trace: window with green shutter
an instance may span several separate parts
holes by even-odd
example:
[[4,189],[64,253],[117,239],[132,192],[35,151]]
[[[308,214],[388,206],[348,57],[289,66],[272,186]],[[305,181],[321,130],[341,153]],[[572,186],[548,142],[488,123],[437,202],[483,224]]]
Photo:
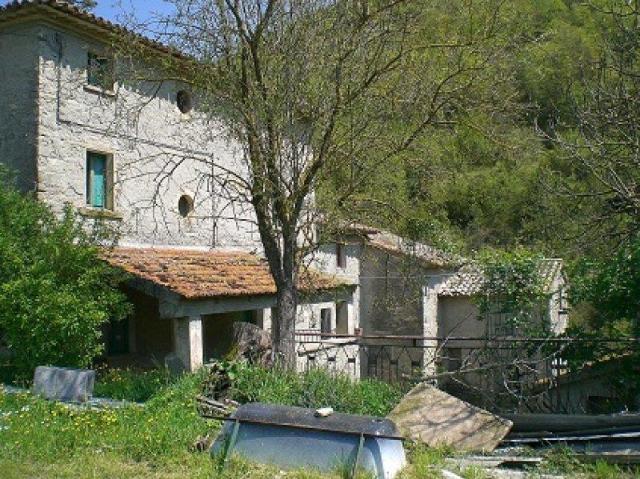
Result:
[[112,205],[111,196],[111,161],[108,155],[89,151],[87,154],[87,164],[86,171],[87,175],[86,182],[86,191],[87,205],[96,208],[102,208],[111,209]]

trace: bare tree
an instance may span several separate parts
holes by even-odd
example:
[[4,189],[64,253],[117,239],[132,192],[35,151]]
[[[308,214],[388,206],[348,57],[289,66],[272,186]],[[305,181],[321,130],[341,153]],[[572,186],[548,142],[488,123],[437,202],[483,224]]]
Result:
[[[448,113],[478,100],[470,98],[473,84],[489,74],[492,54],[486,43],[494,36],[500,2],[431,2],[396,0],[173,0],[176,13],[145,26],[145,33],[163,41],[190,58],[172,56],[162,59],[163,71],[170,71],[170,79],[190,85],[199,100],[198,108],[223,121],[226,135],[243,148],[243,172],[222,168],[226,192],[233,190],[232,197],[251,203],[264,251],[277,288],[277,306],[272,328],[275,350],[287,366],[295,364],[294,333],[300,271],[316,239],[312,226],[315,220],[314,189],[321,178],[348,164],[354,177],[368,173],[358,169],[362,159],[374,155],[382,165],[385,159],[409,149],[428,127],[452,124]],[[455,27],[445,27],[426,20],[439,9],[455,10],[446,14],[456,19]]]

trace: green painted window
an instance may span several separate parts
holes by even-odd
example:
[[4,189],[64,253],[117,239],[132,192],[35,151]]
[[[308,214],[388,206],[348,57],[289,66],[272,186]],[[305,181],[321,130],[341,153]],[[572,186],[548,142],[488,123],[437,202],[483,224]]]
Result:
[[111,208],[111,198],[110,171],[111,163],[108,155],[94,152],[87,152],[87,169],[86,192],[87,204],[92,207],[99,208]]

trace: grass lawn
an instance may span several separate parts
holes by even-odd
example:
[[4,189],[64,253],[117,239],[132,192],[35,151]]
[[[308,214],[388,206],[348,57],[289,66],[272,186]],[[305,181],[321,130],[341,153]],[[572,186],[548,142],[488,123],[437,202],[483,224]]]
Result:
[[[112,371],[102,375],[96,388],[97,393],[124,399],[148,399],[144,407],[134,405],[118,409],[95,411],[73,409],[26,394],[8,394],[0,390],[0,475],[3,479],[30,478],[262,478],[284,477],[295,479],[340,478],[342,473],[326,474],[302,470],[283,473],[273,468],[249,463],[236,458],[221,473],[207,453],[194,452],[191,447],[199,436],[215,433],[219,427],[216,422],[204,420],[197,415],[194,398],[199,393],[203,374],[186,375],[177,381],[159,371],[142,374]],[[337,401],[342,411],[385,414],[400,393],[384,385],[365,383],[358,385],[317,373],[303,378],[273,381],[265,371],[241,371],[236,397],[249,396],[253,399],[312,406],[328,404],[331,398]],[[550,456],[543,466],[545,472],[568,473],[570,477],[606,478],[611,477],[636,477],[629,473],[609,465],[581,466],[568,453],[561,451]],[[409,448],[410,464],[402,474],[402,479],[437,478],[447,456],[453,451],[419,448]],[[482,479],[488,476],[482,470],[470,468],[457,472],[467,479]]]

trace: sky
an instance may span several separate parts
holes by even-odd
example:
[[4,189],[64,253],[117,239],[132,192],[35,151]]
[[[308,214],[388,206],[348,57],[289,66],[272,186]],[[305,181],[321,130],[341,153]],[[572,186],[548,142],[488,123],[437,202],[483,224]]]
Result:
[[98,5],[93,13],[97,15],[108,19],[115,22],[122,18],[123,11],[128,15],[133,14],[136,19],[143,22],[153,17],[154,13],[169,13],[172,9],[171,5],[161,0],[98,0]]
[[[98,7],[92,12],[98,16],[103,17],[114,22],[118,22],[122,17],[122,13],[125,12],[129,15],[132,13],[137,20],[143,22],[153,17],[153,13],[167,13],[171,11],[171,6],[167,3],[161,0],[97,0]],[[13,0],[0,0],[0,5],[6,5]]]

